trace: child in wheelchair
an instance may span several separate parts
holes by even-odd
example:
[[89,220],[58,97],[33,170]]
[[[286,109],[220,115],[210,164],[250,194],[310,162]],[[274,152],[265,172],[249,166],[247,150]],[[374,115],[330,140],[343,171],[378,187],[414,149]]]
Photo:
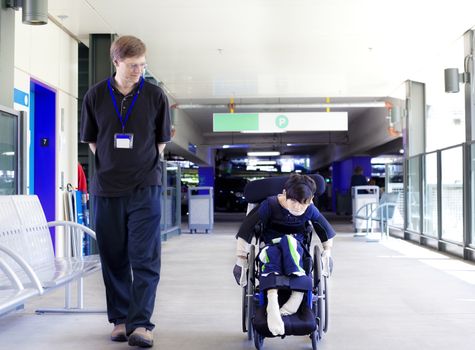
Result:
[[[258,255],[259,265],[259,282],[262,290],[266,291],[267,301],[266,313],[268,330],[275,336],[285,335],[283,316],[295,314],[299,308],[304,297],[304,292],[312,281],[304,267],[305,254],[310,250],[307,224],[311,223],[323,246],[322,260],[323,266],[322,274],[329,277],[331,266],[331,253],[332,243],[335,232],[329,223],[318,210],[312,202],[316,189],[315,181],[307,175],[294,174],[290,176],[284,185],[282,193],[268,197],[249,213],[237,233],[237,246],[236,250],[237,260],[233,270],[236,281],[242,288],[247,284],[248,255],[252,240],[256,234],[255,227],[261,227],[258,239],[261,248]],[[276,276],[288,276],[291,281],[290,286],[292,290],[289,298],[281,307],[279,303],[279,291]]]

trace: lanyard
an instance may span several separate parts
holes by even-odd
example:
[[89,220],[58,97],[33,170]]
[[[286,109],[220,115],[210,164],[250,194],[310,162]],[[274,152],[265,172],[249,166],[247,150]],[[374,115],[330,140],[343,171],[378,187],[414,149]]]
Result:
[[118,107],[117,102],[112,89],[111,84],[110,77],[108,81],[108,86],[111,97],[117,114],[122,126],[123,133],[125,129],[125,125],[131,113],[133,107],[142,88],[143,87],[144,79],[142,76],[141,79],[139,87],[136,93],[135,94],[130,106],[129,107],[123,120],[122,115]]

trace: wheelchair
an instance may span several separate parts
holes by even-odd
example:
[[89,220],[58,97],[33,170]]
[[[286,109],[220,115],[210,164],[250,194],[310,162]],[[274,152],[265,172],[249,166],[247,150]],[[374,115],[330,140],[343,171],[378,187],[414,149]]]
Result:
[[[316,243],[312,249],[311,241],[313,233],[312,226],[308,223],[302,245],[304,250],[303,265],[310,282],[305,291],[304,298],[296,314],[283,317],[285,328],[285,334],[279,337],[291,335],[309,335],[313,350],[317,350],[317,344],[327,331],[329,322],[329,298],[327,277],[322,275],[321,248]],[[253,341],[257,350],[262,349],[265,337],[274,337],[267,327],[266,306],[266,299],[265,294],[260,285],[259,262],[257,258],[259,248],[261,244],[259,237],[262,230],[262,225],[257,225],[254,229],[254,237],[248,258],[249,267],[247,277],[247,284],[242,291],[242,331],[246,333],[249,340]],[[266,179],[253,181],[246,186],[244,193],[246,198],[251,205],[257,205],[252,209],[256,211],[259,203],[269,196],[281,193],[285,182],[289,177],[275,177]],[[276,282],[279,293],[279,304],[282,305],[290,295],[292,289],[292,276],[275,276]],[[325,191],[325,180],[319,175],[310,175],[317,185],[316,197]],[[313,255],[309,252],[313,249]]]

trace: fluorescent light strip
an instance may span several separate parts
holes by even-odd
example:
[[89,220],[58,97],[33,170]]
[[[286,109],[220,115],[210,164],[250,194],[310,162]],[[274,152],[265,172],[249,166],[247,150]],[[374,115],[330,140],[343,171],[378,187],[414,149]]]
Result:
[[247,155],[250,156],[279,156],[280,154],[280,152],[276,151],[259,151],[261,152],[255,151],[257,152],[248,152]]

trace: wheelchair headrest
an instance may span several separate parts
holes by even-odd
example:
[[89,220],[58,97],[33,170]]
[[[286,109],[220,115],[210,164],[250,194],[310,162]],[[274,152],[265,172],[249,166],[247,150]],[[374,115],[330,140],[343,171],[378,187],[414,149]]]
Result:
[[[259,203],[268,197],[281,193],[284,187],[285,182],[288,180],[289,176],[281,176],[277,177],[272,177],[253,181],[247,184],[244,190],[244,195],[248,203]],[[325,180],[321,175],[317,174],[306,174],[310,177],[315,181],[316,185],[316,191],[315,195],[318,196],[325,192]]]

